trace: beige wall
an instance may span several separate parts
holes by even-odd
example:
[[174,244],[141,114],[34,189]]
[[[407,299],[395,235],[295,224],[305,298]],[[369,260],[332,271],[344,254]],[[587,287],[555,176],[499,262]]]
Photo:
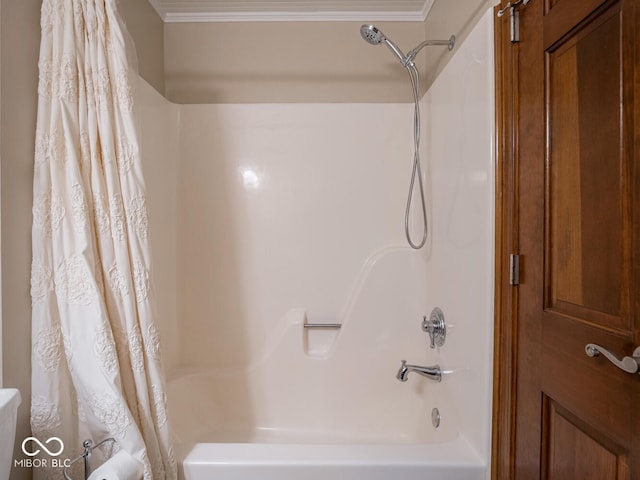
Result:
[[147,0],[124,0],[119,2],[121,14],[135,43],[138,56],[138,66],[140,75],[160,93],[164,93],[164,24]]
[[[229,22],[225,23],[169,23],[165,25],[165,76],[167,98],[178,103],[326,103],[336,102],[383,103],[411,102],[413,98],[407,73],[385,46],[373,47],[362,40],[359,33],[360,22]],[[376,22],[376,26],[406,53],[426,39],[446,40],[454,33],[460,45],[487,7],[498,0],[436,0],[425,22]],[[452,56],[445,47],[429,47],[422,50],[417,59],[421,73],[421,97]]]
[[[23,400],[20,410],[16,438],[20,441],[30,434],[29,422],[30,372],[30,299],[29,293],[31,249],[30,245],[32,186],[32,171],[37,100],[37,63],[40,35],[39,14],[40,0],[2,1],[1,30],[1,112],[2,142],[0,146],[1,174],[2,271],[3,382],[5,387],[15,387],[20,390]],[[11,479],[30,478],[30,472],[25,469],[14,469]]]
[[[334,102],[392,103],[413,101],[408,75],[405,70],[385,46],[370,46],[359,35],[360,22],[231,22],[227,23],[171,23],[165,25],[165,49],[166,93],[170,100],[179,103],[326,103]],[[422,22],[377,22],[377,26],[405,52],[417,45],[424,39],[424,26]],[[436,58],[439,52],[431,51],[419,60],[423,63],[427,57]]]

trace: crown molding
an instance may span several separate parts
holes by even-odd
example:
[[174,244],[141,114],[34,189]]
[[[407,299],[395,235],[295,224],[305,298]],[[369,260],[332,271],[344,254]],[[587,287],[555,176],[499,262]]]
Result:
[[435,0],[425,0],[423,8],[422,8],[420,13],[421,17],[421,21],[425,21],[432,7],[435,2]]
[[369,22],[378,21],[421,22],[425,20],[435,0],[425,0],[424,5],[420,10],[410,11],[284,11],[249,11],[225,12],[207,11],[205,7],[200,11],[177,11],[164,7],[159,0],[148,0],[164,23],[204,23],[227,22],[302,22],[306,21],[315,22],[362,21]]
[[159,6],[158,0],[148,0],[149,3],[156,12],[161,19],[161,20],[165,21],[165,13],[160,5]]
[[165,23],[230,22],[301,22],[305,21],[316,22],[359,21],[424,21],[425,17],[419,12],[415,13],[383,12],[269,12],[200,12],[196,13],[166,12],[162,18]]

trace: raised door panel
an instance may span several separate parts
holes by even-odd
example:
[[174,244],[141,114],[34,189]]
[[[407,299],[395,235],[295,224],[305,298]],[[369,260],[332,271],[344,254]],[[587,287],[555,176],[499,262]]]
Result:
[[624,449],[612,442],[607,438],[601,436],[590,427],[568,412],[555,404],[552,400],[545,398],[544,405],[547,424],[544,431],[545,441],[549,446],[546,462],[547,468],[545,477],[549,480],[565,480],[570,479],[593,480],[624,480],[629,476],[628,455]]
[[545,305],[547,309],[612,329],[628,331],[630,327],[629,314],[629,276],[626,267],[630,258],[630,245],[622,242],[622,233],[630,228],[630,218],[626,214],[627,185],[622,180],[626,161],[621,122],[623,101],[622,94],[621,45],[621,12],[614,7],[547,50],[547,113],[548,121],[546,199],[546,291]]

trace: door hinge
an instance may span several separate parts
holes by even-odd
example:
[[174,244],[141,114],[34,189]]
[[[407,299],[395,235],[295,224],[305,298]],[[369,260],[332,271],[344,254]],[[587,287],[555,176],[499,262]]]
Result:
[[520,285],[520,256],[517,254],[510,254],[509,259],[509,285]]

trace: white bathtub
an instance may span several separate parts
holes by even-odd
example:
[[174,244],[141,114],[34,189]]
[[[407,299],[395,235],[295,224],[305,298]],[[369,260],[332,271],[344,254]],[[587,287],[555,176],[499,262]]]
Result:
[[[388,248],[371,258],[355,286],[351,301],[341,318],[342,329],[304,329],[309,320],[303,309],[291,309],[278,321],[271,336],[264,341],[264,349],[244,363],[174,372],[169,379],[168,391],[171,423],[182,478],[189,480],[345,479],[392,480],[400,479],[461,480],[483,480],[487,478],[487,462],[465,435],[465,428],[459,424],[460,405],[473,407],[474,399],[456,400],[461,382],[468,382],[471,371],[450,359],[448,351],[455,351],[456,327],[450,324],[448,343],[441,348],[429,349],[429,336],[421,330],[422,315],[429,313],[424,257],[405,248]],[[402,360],[421,365],[440,364],[445,373],[442,382],[438,383],[411,372],[406,382],[397,381],[396,375]],[[437,428],[432,425],[432,411],[438,409],[441,421]]]
[[202,443],[178,446],[178,453],[181,463],[180,472],[181,478],[192,480],[239,480],[335,480],[484,480],[486,470],[477,454],[461,436],[452,441],[439,444],[412,444],[408,445],[386,444],[228,444]]
[[[446,399],[436,391],[441,385],[414,375],[405,384],[395,380],[393,368],[387,373],[398,393],[389,400],[375,395],[366,400],[358,390],[351,392],[339,391],[323,397],[326,404],[310,399],[319,388],[310,388],[312,381],[319,381],[318,372],[271,393],[259,392],[259,376],[268,374],[258,367],[242,375],[236,373],[185,373],[172,379],[169,384],[171,414],[180,478],[187,480],[314,480],[318,479],[369,480],[486,480],[487,465],[457,429]],[[431,424],[431,408],[437,405],[442,417],[442,426],[436,429]]]
[[[280,390],[282,404],[273,401],[279,393],[251,392],[247,385],[266,373],[259,368],[247,373],[242,382],[240,374],[185,373],[171,380],[169,386],[171,414],[180,478],[187,480],[318,480],[323,479],[366,480],[486,480],[488,466],[457,429],[446,401],[436,390],[442,386],[413,375],[405,384],[396,380],[391,370],[389,376],[399,393],[389,401],[375,396],[365,401],[358,391],[325,396],[326,406],[311,400],[310,382],[302,380],[297,387],[293,384]],[[437,429],[431,425],[431,405],[437,405],[442,415],[442,426]]]

